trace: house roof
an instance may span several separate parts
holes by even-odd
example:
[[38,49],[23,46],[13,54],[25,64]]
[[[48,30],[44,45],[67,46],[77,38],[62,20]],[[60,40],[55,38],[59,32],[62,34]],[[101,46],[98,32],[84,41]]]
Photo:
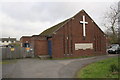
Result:
[[16,38],[0,38],[0,41],[16,41]]
[[63,25],[70,19],[68,19],[64,21],[60,23],[59,22],[56,26],[55,24],[54,26],[47,29],[40,34],[40,36],[50,36],[51,35]]
[[20,38],[31,38],[31,36],[23,36]]

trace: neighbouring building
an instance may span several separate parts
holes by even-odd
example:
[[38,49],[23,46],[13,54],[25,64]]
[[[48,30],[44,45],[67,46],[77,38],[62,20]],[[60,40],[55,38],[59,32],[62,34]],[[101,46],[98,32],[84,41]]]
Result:
[[21,47],[30,47],[31,39],[30,41],[31,37],[32,36],[22,36],[20,39]]
[[8,37],[10,38],[0,38],[0,45],[9,45],[11,43],[16,43],[16,38],[12,38]]
[[79,11],[77,14],[70,18],[48,29],[44,31],[40,34],[39,35],[27,36],[21,37],[21,43],[24,44],[29,43],[30,47],[34,49],[34,54],[37,55],[49,55],[54,58],[71,57],[85,56],[100,55],[106,54],[106,44],[107,40],[106,39],[106,35],[104,33],[93,20],[84,10]]

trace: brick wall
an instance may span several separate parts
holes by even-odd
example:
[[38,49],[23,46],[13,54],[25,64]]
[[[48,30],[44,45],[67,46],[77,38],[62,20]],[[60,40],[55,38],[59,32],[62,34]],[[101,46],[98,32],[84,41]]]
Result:
[[48,43],[46,39],[46,37],[37,36],[33,36],[31,39],[31,43],[32,47],[34,50],[34,54],[37,55],[47,55],[48,53]]
[[[52,41],[53,45],[52,43],[53,54],[52,52],[54,58],[69,57],[87,56],[98,55],[106,54],[106,36],[105,38],[104,34],[91,18],[84,12],[80,12],[82,13],[77,14],[74,18],[68,21],[64,26],[59,29],[53,37]],[[80,50],[75,50],[75,43],[93,43],[93,45],[94,49]],[[83,35],[83,28],[81,23],[80,25],[80,21],[82,21],[82,17],[84,14],[86,19],[85,20],[89,23],[86,26],[86,37],[84,40]]]
[[[87,13],[81,11],[81,12],[74,16],[75,17],[71,19],[66,23],[57,31],[56,30],[56,34],[53,35],[52,38],[47,39],[47,37],[43,36],[38,36],[40,35],[34,36],[31,37],[33,38],[24,38],[22,39],[21,37],[21,41],[23,42],[27,40],[30,41],[31,45],[31,46],[34,50],[34,54],[37,55],[48,55],[48,40],[51,40],[52,42],[52,57],[54,58],[71,57],[88,56],[97,55],[101,55],[106,54],[106,39],[105,35],[93,20],[89,17]],[[93,49],[89,49],[83,50],[84,49],[76,50],[75,49],[75,43],[93,43]],[[88,23],[86,26],[86,36],[84,39],[83,34],[83,24],[80,24],[80,21],[82,21],[83,14],[85,17],[85,21],[89,22]]]
[[26,42],[30,43],[31,37],[21,37],[20,40],[21,43],[26,43]]
[[23,46],[24,43],[31,43],[31,37],[29,36],[24,36],[20,38],[21,47],[22,46]]

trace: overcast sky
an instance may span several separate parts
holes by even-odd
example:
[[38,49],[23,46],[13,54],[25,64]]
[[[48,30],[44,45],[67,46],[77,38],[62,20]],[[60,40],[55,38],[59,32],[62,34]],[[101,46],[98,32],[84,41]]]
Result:
[[109,7],[114,3],[113,1],[109,2],[105,1],[101,2],[66,2],[30,2],[26,1],[28,2],[1,2],[0,5],[0,31],[2,31],[2,36],[0,37],[14,37],[18,39],[22,36],[26,36],[37,35],[39,34],[46,29],[64,20],[73,16],[77,13],[82,9],[84,9],[92,18],[99,26],[104,32],[105,28],[106,27],[102,26],[103,17],[106,11],[108,11]]

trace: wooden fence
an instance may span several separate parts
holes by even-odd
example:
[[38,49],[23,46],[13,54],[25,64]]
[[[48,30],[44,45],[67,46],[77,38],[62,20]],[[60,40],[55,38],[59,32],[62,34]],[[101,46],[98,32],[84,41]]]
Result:
[[30,57],[34,57],[34,52],[32,50],[28,50],[25,48],[18,47],[12,48],[7,48],[9,47],[5,48],[1,48],[2,52],[2,59],[14,59],[23,58]]

